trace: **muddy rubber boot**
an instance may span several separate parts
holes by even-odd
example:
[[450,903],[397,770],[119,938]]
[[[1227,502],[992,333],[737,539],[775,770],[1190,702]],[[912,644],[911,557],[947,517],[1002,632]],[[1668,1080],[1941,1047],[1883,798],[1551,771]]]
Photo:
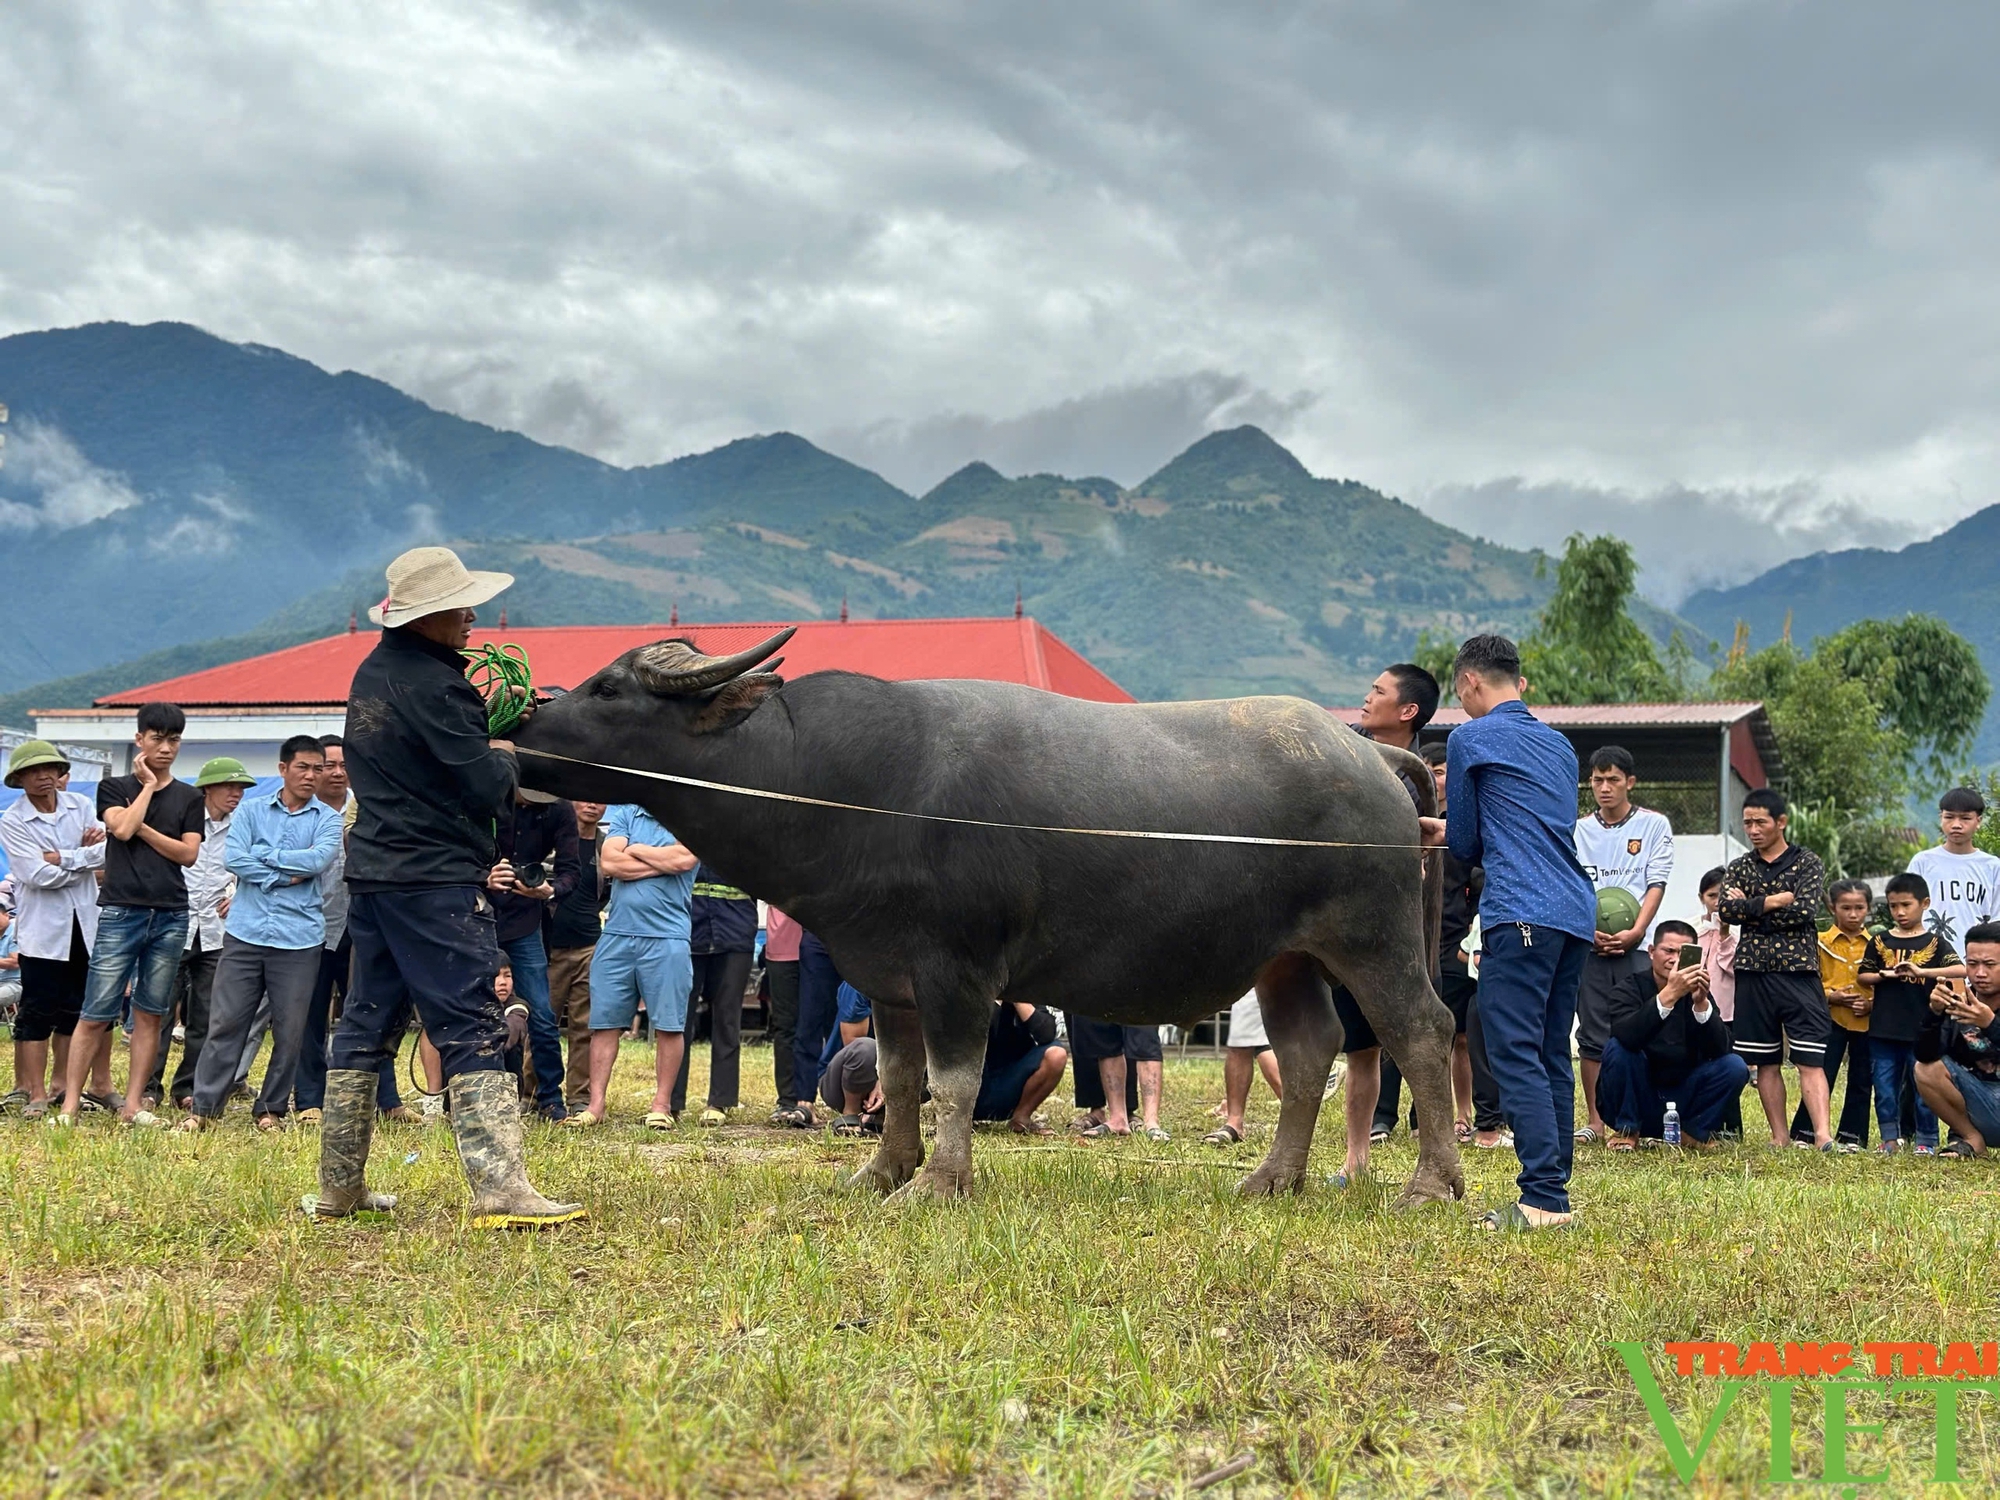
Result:
[[529,1182],[524,1163],[524,1134],[515,1079],[504,1072],[487,1070],[461,1074],[451,1080],[451,1120],[460,1157],[473,1197],[470,1212],[471,1226],[477,1229],[538,1229],[587,1218],[587,1213],[580,1204],[553,1202],[539,1194]]
[[316,1219],[342,1219],[362,1210],[387,1211],[396,1206],[394,1195],[370,1193],[365,1186],[365,1170],[373,1132],[379,1076],[375,1071],[331,1070],[327,1073],[322,1118],[318,1193],[301,1204]]

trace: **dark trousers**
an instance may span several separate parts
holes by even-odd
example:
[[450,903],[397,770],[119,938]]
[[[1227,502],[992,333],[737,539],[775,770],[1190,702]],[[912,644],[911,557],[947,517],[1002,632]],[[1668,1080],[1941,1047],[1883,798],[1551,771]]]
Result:
[[305,1038],[306,1018],[323,948],[287,949],[244,942],[226,933],[211,995],[210,1027],[196,1067],[193,1112],[214,1119],[223,1115],[259,1004],[269,998],[272,1053],[253,1109],[256,1114],[284,1116],[288,1112],[299,1055]]
[[1515,1136],[1521,1202],[1552,1212],[1567,1212],[1574,1143],[1575,1082],[1570,1048],[1578,983],[1591,942],[1551,927],[1499,922],[1484,928],[1479,1000],[1489,1058],[1500,1087],[1502,1109]]
[[[753,954],[748,951],[691,955],[692,975],[689,1035],[693,1035],[695,1010],[707,1007],[711,1050],[708,1107],[720,1110],[734,1109],[740,1102],[740,1062],[742,1011]],[[677,1115],[685,1110],[692,1049],[684,1048],[679,1072],[671,1094],[671,1110]]]
[[[1826,1049],[1824,1065],[1830,1096],[1844,1057],[1848,1068],[1846,1095],[1833,1128],[1837,1142],[1867,1146],[1869,1137],[1872,1084],[1871,1058],[1868,1033],[1847,1030],[1836,1022]],[[1811,1123],[1802,1101],[1795,1114],[1790,1133],[1792,1138],[1810,1143],[1814,1138]]]
[[332,1069],[374,1071],[394,1053],[413,1009],[441,1056],[445,1080],[473,1071],[503,1071],[506,1030],[494,983],[501,960],[491,903],[476,886],[354,893],[350,905],[348,931],[353,943],[352,987],[329,1050]]
[[774,1082],[777,1105],[781,1110],[798,1102],[795,1092],[795,1046],[800,1000],[800,963],[796,960],[773,960],[766,958],[765,974],[768,997],[768,1031],[773,1051]]
[[[1456,1014],[1462,1006],[1473,1085],[1474,1129],[1497,1132],[1504,1124],[1497,1085],[1488,1063],[1483,1034],[1477,1015],[1477,982],[1460,966],[1446,969],[1439,986],[1441,996]],[[1382,1132],[1394,1131],[1400,1106],[1402,1074],[1385,1048],[1381,1060],[1381,1090],[1371,1129]],[[1410,1116],[1410,1128],[1415,1131],[1418,1123],[1413,1101]]]
[[[344,933],[337,948],[321,950],[320,965],[307,1015],[305,1040],[297,1066],[294,1100],[297,1110],[323,1109],[333,1004],[336,994],[344,1001],[347,992],[352,950],[351,938]],[[396,1072],[397,1059],[394,1053],[383,1061],[378,1088],[378,1107],[384,1111],[400,1108],[401,1101]]]
[[1733,1052],[1678,1073],[1653,1077],[1647,1054],[1627,1049],[1613,1036],[1603,1046],[1597,1090],[1598,1111],[1615,1132],[1657,1140],[1662,1136],[1666,1101],[1671,1100],[1676,1104],[1684,1137],[1699,1141],[1712,1140],[1722,1128],[1728,1104],[1750,1083],[1749,1066]]
[[171,1025],[163,1030],[153,1069],[144,1096],[155,1099],[170,1098],[178,1106],[191,1099],[199,1056],[207,1035],[213,983],[221,948],[203,949],[198,933],[192,945],[184,951],[176,981],[174,1012],[179,1018],[183,1033],[181,1060],[174,1073],[170,1095],[163,1086],[165,1069],[172,1042]]
[[840,977],[825,946],[810,933],[802,934],[799,965],[799,1001],[794,1043],[795,1066],[791,1096],[798,1100],[810,1100],[817,1096],[823,1045],[837,1024],[837,994]]

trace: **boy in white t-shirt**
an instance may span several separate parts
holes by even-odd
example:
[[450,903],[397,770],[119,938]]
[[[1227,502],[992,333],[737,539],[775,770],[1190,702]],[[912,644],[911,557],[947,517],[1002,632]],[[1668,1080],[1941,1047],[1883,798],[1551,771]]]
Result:
[[1596,1087],[1604,1043],[1609,1038],[1611,997],[1628,975],[1650,968],[1644,945],[1670,879],[1674,854],[1671,824],[1662,813],[1633,805],[1631,794],[1637,783],[1633,758],[1625,748],[1609,744],[1594,751],[1590,759],[1589,780],[1598,810],[1574,826],[1575,855],[1598,891],[1616,887],[1629,891],[1638,904],[1638,919],[1629,929],[1615,933],[1597,932],[1593,951],[1586,958],[1577,997],[1577,1042],[1589,1122],[1575,1133],[1579,1143],[1601,1141],[1610,1133],[1599,1112]]
[[1927,925],[1958,952],[1965,934],[1973,927],[2000,917],[2000,859],[1975,847],[1974,838],[1981,824],[1985,808],[1982,794],[1972,787],[1957,787],[1945,793],[1939,803],[1943,842],[1918,854],[1909,864],[1908,871],[1923,877],[1932,893]]

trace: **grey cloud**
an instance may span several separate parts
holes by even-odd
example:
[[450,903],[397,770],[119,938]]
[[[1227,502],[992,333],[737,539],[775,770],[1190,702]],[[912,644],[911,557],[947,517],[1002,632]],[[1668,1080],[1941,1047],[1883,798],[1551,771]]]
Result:
[[57,427],[25,417],[14,426],[13,435],[1,455],[6,465],[0,469],[0,527],[60,530],[80,526],[143,502],[122,476],[96,466]]
[[[1987,249],[2000,234],[2000,93],[1989,85],[2000,8],[1958,0],[1910,11],[1861,1],[1490,6],[1481,0],[1221,7],[1190,0],[654,3],[419,0],[394,7],[231,7],[180,0],[27,0],[9,8],[0,65],[0,330],[110,318],[178,318],[379,376],[453,409],[622,462],[646,462],[779,427],[828,436],[920,483],[976,448],[1006,468],[1150,469],[1195,422],[1175,389],[1215,378],[1278,394],[1268,415],[1311,466],[1404,493],[1440,493],[1513,473],[1553,489],[1854,496],[1855,514],[1932,530],[2000,493],[2000,296]],[[1745,548],[1808,545],[1818,534],[1751,517]]]
[[811,435],[822,447],[873,469],[912,492],[921,493],[968,462],[981,459],[1005,473],[1054,472],[1075,476],[1104,476],[1130,486],[1209,431],[1250,422],[1282,436],[1314,400],[1307,392],[1281,398],[1255,387],[1243,376],[1204,371],[1097,392],[1004,419],[950,412],[913,421],[887,421]]
[[1873,514],[1856,501],[1831,498],[1805,482],[1771,490],[1694,490],[1679,486],[1644,494],[1574,485],[1534,484],[1512,477],[1476,485],[1441,488],[1417,499],[1421,508],[1446,523],[1499,543],[1558,553],[1568,535],[1612,533],[1630,540],[1641,568],[1640,591],[1670,609],[1700,588],[1739,584],[1792,557],[1818,551],[1873,546],[1894,548],[1921,537],[1892,518]]

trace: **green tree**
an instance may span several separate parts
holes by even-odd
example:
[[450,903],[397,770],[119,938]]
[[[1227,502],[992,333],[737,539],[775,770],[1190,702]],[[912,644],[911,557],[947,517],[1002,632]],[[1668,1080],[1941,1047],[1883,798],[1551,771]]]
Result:
[[1934,616],[1911,614],[1895,620],[1864,619],[1815,644],[1815,654],[1830,657],[1846,676],[1866,683],[1884,722],[1903,736],[1911,749],[1912,769],[1933,779],[1957,779],[1987,709],[1990,683],[1974,647]]
[[1531,701],[1559,704],[1628,702],[1665,699],[1674,695],[1674,684],[1661,664],[1654,642],[1632,618],[1627,607],[1635,589],[1637,566],[1629,543],[1609,535],[1589,538],[1578,532],[1567,539],[1557,573],[1555,590],[1535,629],[1520,644]]

